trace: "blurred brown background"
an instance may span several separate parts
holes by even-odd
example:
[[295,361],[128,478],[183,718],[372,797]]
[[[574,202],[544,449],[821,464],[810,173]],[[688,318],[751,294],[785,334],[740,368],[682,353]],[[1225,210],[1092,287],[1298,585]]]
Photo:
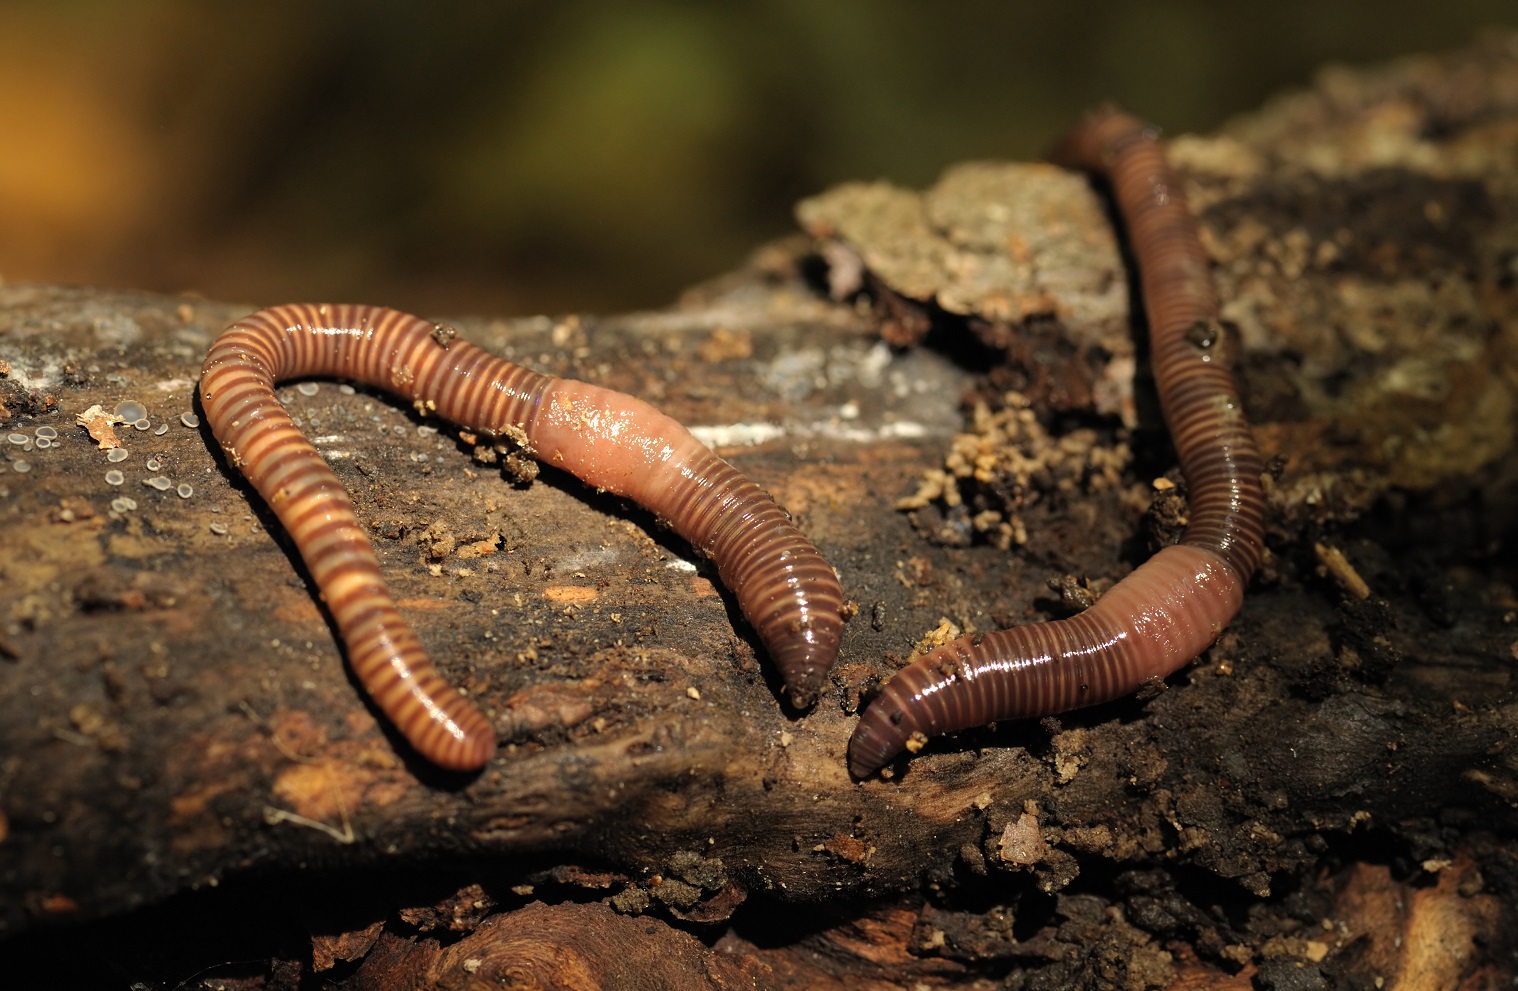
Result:
[[792,229],[791,203],[842,179],[882,177],[922,186],[946,164],[970,157],[1033,157],[1084,108],[1109,97],[1175,131],[1208,129],[1332,61],[1363,62],[1463,45],[1484,25],[1518,25],[1515,0],[1284,0],[1252,5],[1196,0],[1018,3],[987,0],[775,0],[433,4],[176,0],[0,2],[0,277],[180,291],[257,304],[319,298],[389,303],[436,314],[628,309],[665,303],[686,284],[728,269],[765,239]]

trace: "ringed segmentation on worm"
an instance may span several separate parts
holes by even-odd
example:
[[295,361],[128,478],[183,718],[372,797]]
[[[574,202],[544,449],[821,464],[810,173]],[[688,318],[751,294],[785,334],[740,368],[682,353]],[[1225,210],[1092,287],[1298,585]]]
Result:
[[863,713],[849,743],[849,770],[860,779],[875,773],[905,749],[917,750],[928,737],[997,721],[1038,716],[1103,702],[1133,692],[1150,680],[1166,677],[1205,650],[1234,616],[1263,551],[1262,464],[1245,418],[1225,348],[1209,266],[1177,175],[1170,168],[1154,130],[1131,116],[1110,110],[1094,114],[1067,137],[1053,156],[1056,162],[1097,174],[1108,181],[1134,251],[1148,323],[1151,359],[1158,396],[1188,488],[1190,521],[1179,543],[1164,548],[1122,580],[1089,609],[1073,617],[961,639],[925,654],[894,675]]
[[843,619],[842,593],[832,568],[762,489],[692,437],[683,426],[635,397],[585,383],[538,374],[456,338],[453,329],[408,314],[375,306],[309,304],[267,308],[233,323],[210,348],[199,385],[206,418],[231,463],[244,474],[289,532],[339,629],[352,669],[371,698],[420,754],[441,767],[465,771],[483,766],[495,750],[495,732],[483,714],[446,683],[397,609],[383,582],[377,557],[339,480],[275,398],[274,383],[296,377],[335,377],[382,388],[467,429],[516,440],[542,461],[566,469],[591,486],[627,497],[650,509],[713,562],[784,679],[786,690],[799,708],[812,704],[837,655]]

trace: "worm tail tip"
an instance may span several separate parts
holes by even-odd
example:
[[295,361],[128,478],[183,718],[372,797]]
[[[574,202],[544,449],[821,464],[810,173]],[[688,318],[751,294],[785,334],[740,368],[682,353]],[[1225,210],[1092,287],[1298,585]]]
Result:
[[430,761],[445,770],[464,772],[470,772],[482,769],[494,755],[497,749],[497,745],[493,735],[480,734],[469,737],[442,751],[422,754]]

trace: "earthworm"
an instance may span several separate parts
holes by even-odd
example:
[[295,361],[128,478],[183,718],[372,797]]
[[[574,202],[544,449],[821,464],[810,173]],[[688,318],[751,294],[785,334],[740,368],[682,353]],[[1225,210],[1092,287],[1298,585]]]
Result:
[[495,749],[494,729],[482,713],[446,683],[385,589],[377,557],[340,482],[273,395],[275,382],[293,377],[336,377],[382,388],[465,428],[511,439],[542,461],[568,470],[593,487],[630,498],[659,515],[713,563],[776,665],[796,706],[811,705],[837,655],[844,607],[836,574],[780,507],[756,484],[697,441],[684,427],[639,399],[601,387],[533,372],[456,338],[452,328],[394,310],[374,306],[309,304],[267,308],[234,323],[212,344],[199,385],[207,421],[231,463],[242,471],[290,534],[339,629],[353,672],[378,707],[421,755],[445,769],[468,770],[483,766]]
[[1245,587],[1261,559],[1263,540],[1262,464],[1243,413],[1205,254],[1179,180],[1167,162],[1155,130],[1129,115],[1110,110],[1095,113],[1060,143],[1053,160],[1107,179],[1134,251],[1148,321],[1152,368],[1162,409],[1188,488],[1190,520],[1178,544],[1167,546],[1124,578],[1087,610],[1070,618],[962,638],[922,655],[892,677],[862,715],[849,743],[849,769],[858,779],[871,775],[905,749],[917,751],[929,736],[1005,720],[1043,715],[1108,701],[1176,671],[1208,647],[1239,609]]

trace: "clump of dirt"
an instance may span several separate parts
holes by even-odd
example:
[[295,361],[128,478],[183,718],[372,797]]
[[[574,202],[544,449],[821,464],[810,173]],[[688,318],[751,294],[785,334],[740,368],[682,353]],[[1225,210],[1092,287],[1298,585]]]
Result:
[[946,545],[961,546],[983,539],[1004,550],[1027,543],[1028,531],[1023,512],[1035,504],[1121,489],[1132,455],[1125,430],[1106,431],[1087,425],[1060,432],[1048,428],[1021,393],[1007,392],[999,409],[978,401],[971,412],[967,431],[954,436],[942,468],[925,472],[916,492],[896,502],[897,509],[915,511],[935,505],[940,509],[936,520],[925,514],[914,513],[914,521],[930,540]]

